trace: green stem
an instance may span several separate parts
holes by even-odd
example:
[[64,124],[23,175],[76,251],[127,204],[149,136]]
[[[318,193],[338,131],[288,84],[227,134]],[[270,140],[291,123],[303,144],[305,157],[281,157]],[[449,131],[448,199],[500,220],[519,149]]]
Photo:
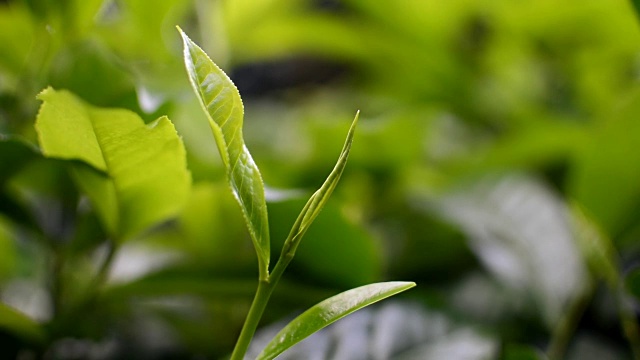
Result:
[[274,288],[275,284],[268,281],[260,281],[253,301],[237,342],[231,356],[231,360],[243,360],[244,357],[248,349],[254,334]]
[[109,273],[111,269],[111,266],[115,257],[117,251],[117,247],[118,241],[110,241],[106,244],[108,245],[107,253],[97,272],[94,283],[95,285],[94,289],[97,291],[106,281]]
[[232,354],[230,360],[243,360],[271,295],[275,287],[279,281],[286,268],[293,258],[293,253],[288,251],[291,243],[290,239],[286,239],[283,251],[271,274],[266,281],[261,280],[259,284],[248,314]]
[[591,300],[596,290],[597,281],[591,281],[587,288],[572,301],[565,312],[562,316],[554,330],[546,352],[549,360],[559,360],[563,359],[572,336],[583,314]]

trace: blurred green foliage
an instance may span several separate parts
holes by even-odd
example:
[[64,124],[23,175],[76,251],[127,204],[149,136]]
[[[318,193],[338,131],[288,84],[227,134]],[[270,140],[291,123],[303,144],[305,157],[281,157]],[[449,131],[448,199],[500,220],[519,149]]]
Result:
[[[242,94],[246,111],[245,140],[264,176],[275,254],[308,194],[320,185],[335,161],[354,110],[363,112],[350,161],[331,201],[307,236],[265,315],[264,326],[349,287],[394,278],[419,282],[410,299],[491,344],[491,357],[536,358],[538,351],[568,359],[631,358],[639,346],[635,323],[638,294],[637,266],[640,248],[640,95],[640,27],[634,1],[558,1],[278,0],[0,0],[0,300],[0,338],[3,357],[74,358],[69,349],[77,349],[80,358],[148,358],[223,357],[231,351],[255,289],[256,264],[250,237],[225,184],[224,170],[205,119],[192,96],[181,60],[181,43],[174,25],[179,24],[230,74]],[[123,243],[98,290],[92,283],[105,255],[109,231],[74,178],[75,162],[46,158],[37,146],[34,124],[41,104],[35,96],[48,86],[67,90],[92,106],[130,109],[147,123],[167,114],[183,141],[193,185],[178,214]],[[446,342],[443,336],[428,343],[433,349]],[[420,344],[406,344],[416,352]]]

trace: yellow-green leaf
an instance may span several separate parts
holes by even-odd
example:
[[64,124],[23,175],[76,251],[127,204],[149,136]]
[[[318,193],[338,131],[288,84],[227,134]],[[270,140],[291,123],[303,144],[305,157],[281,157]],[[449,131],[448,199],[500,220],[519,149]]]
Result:
[[195,93],[208,117],[227,175],[232,191],[240,206],[248,226],[258,256],[261,278],[266,278],[268,274],[270,251],[269,231],[263,181],[258,168],[245,145],[242,130],[244,112],[241,97],[236,87],[225,73],[209,58],[205,52],[192,41],[180,30],[184,43],[184,58],[187,72]]
[[65,159],[81,160],[92,167],[75,163],[72,172],[80,187],[91,200],[107,230],[117,239],[126,239],[155,224],[177,214],[185,203],[190,189],[190,175],[186,167],[186,157],[183,144],[168,117],[162,117],[146,126],[138,115],[128,110],[97,108],[85,103],[71,93],[48,88],[38,96],[43,102],[36,121],[39,142],[44,156]]

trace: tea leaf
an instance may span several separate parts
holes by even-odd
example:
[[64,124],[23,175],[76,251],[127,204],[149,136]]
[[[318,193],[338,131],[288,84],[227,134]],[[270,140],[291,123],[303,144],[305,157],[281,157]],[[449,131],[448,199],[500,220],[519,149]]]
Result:
[[268,360],[273,359],[294,345],[315,332],[344,317],[362,308],[415,286],[414,282],[386,282],[367,285],[346,291],[321,302],[303,313],[292,321],[275,336],[258,356],[256,360]]
[[69,92],[47,88],[38,97],[44,101],[36,121],[36,128],[43,154],[48,157],[80,160],[90,165],[74,164],[72,173],[79,186],[91,200],[108,232],[117,239],[126,239],[159,222],[177,214],[187,199],[190,186],[190,175],[186,167],[186,156],[182,142],[168,118],[162,117],[146,126],[138,115],[127,110],[96,108],[85,103]]
[[200,103],[208,117],[222,160],[226,169],[227,177],[234,195],[240,206],[248,226],[258,256],[261,278],[267,278],[270,254],[270,245],[266,203],[264,193],[264,187],[260,172],[244,143],[242,130],[244,111],[239,92],[227,75],[218,67],[211,60],[204,51],[188,38],[186,34],[179,29],[184,42],[184,59],[189,78]]
[[337,162],[334,168],[323,184],[310,198],[302,210],[292,228],[283,248],[283,254],[286,253],[293,255],[302,238],[312,223],[325,205],[336,186],[345,168],[352,144],[355,130],[359,116],[359,111],[355,117],[348,132],[346,140]]

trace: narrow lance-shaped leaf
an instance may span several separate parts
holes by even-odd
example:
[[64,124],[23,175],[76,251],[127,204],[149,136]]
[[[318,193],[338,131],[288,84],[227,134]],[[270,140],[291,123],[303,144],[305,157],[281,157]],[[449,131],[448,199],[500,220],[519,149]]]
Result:
[[337,162],[332,171],[323,184],[310,198],[303,208],[292,228],[288,237],[283,247],[283,255],[287,254],[291,256],[295,253],[296,249],[299,244],[301,239],[324,206],[335,188],[346,166],[347,160],[352,146],[355,129],[359,118],[359,113],[358,111],[351,125],[344,145]]
[[268,360],[276,358],[277,356],[315,332],[352,313],[371,304],[409,289],[416,285],[412,282],[386,282],[367,285],[346,291],[323,301],[314,306],[293,320],[284,328],[268,343],[263,351],[258,355],[257,360]]
[[214,64],[204,51],[188,38],[186,34],[179,29],[184,42],[184,58],[188,76],[201,105],[208,117],[227,175],[232,191],[240,206],[246,221],[258,255],[261,278],[267,279],[270,253],[269,232],[263,182],[258,168],[245,145],[242,132],[243,119],[244,113],[242,101],[238,90],[226,74]]
[[43,102],[36,121],[36,128],[43,154],[48,157],[79,160],[89,165],[75,163],[71,171],[80,187],[91,200],[108,232],[116,239],[123,240],[131,237],[143,230],[178,213],[186,201],[190,186],[190,175],[186,167],[186,154],[181,140],[167,117],[162,117],[146,126],[138,115],[128,110],[98,108],[87,104],[69,92],[47,88],[38,96]]

